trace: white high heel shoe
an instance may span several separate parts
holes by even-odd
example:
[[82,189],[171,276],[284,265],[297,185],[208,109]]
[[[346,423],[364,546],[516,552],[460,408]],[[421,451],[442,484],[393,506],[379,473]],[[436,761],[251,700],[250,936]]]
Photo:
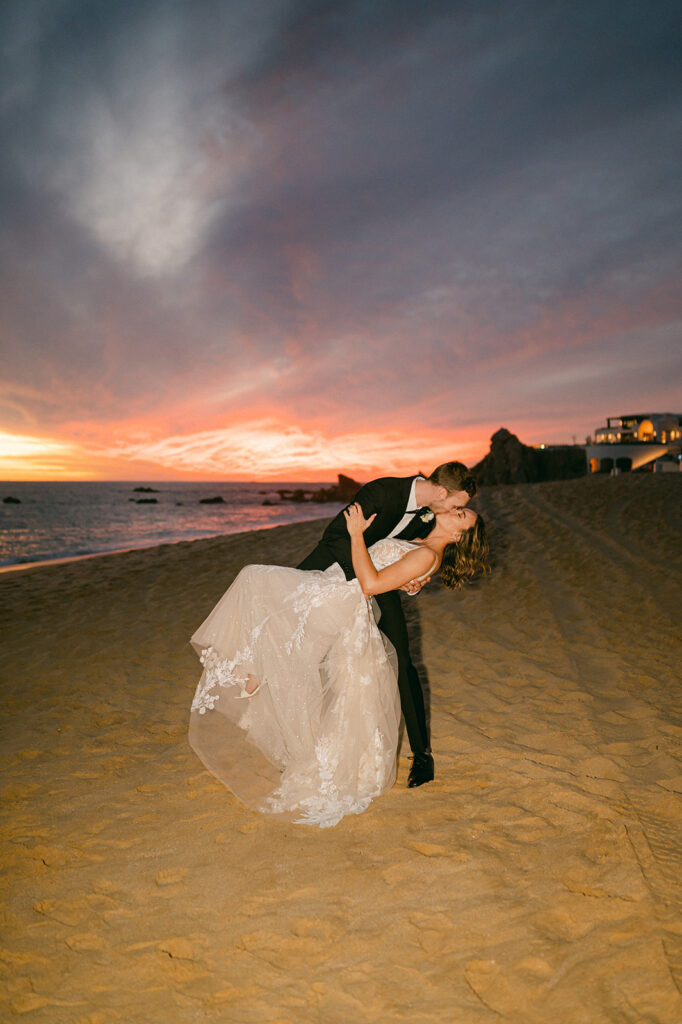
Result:
[[235,695],[234,699],[239,700],[249,699],[255,696],[259,691],[261,687],[260,681],[254,690],[250,692],[243,690],[239,695]]

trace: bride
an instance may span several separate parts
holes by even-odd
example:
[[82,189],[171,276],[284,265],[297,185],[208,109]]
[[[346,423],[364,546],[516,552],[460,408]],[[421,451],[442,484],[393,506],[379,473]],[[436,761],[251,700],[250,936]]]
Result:
[[334,826],[344,815],[361,813],[395,782],[400,707],[394,649],[377,628],[371,596],[398,589],[409,582],[425,579],[438,570],[445,585],[454,589],[484,568],[487,546],[483,521],[471,508],[461,508],[437,515],[431,534],[417,543],[388,537],[367,548],[362,535],[375,516],[365,519],[360,505],[352,504],[345,512],[356,579],[348,581],[338,563],[322,571],[267,565],[247,565],[190,640],[204,667],[191,707],[189,740],[208,770],[248,806],[281,819],[323,827]]

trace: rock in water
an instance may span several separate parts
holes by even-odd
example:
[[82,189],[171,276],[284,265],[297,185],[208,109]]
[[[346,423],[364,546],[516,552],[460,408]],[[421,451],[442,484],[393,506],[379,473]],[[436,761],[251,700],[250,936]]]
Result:
[[226,502],[222,496],[214,496],[216,497],[199,499],[199,504],[223,504]]
[[351,478],[343,474],[338,474],[338,481],[336,485],[313,492],[310,500],[316,502],[340,502],[347,503],[352,502],[362,485]]
[[[301,489],[293,490],[279,489],[278,491],[281,501],[297,503],[308,502],[320,503],[333,502],[340,502],[346,504],[353,500],[362,485],[343,474],[338,474],[338,483],[329,487],[311,491]],[[275,504],[267,499],[261,504],[270,505]]]

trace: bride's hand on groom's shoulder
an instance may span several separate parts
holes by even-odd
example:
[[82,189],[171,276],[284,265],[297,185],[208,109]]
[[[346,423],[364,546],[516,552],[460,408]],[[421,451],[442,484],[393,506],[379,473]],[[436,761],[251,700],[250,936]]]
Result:
[[351,537],[356,536],[361,536],[373,521],[377,513],[374,513],[366,519],[359,503],[356,502],[350,505],[344,512],[348,532]]

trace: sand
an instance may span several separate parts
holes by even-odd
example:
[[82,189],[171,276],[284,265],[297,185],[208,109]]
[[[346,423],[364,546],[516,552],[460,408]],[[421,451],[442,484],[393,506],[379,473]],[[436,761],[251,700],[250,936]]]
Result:
[[409,1022],[413,1024],[672,1022],[682,1021],[682,885],[679,583],[682,475],[634,475],[486,490],[477,503],[490,517],[494,556],[493,576],[454,596],[435,582],[410,605],[410,627],[429,682],[436,782],[417,790],[406,789],[409,749],[402,747],[397,785],[365,813],[328,830],[279,824],[246,809],[206,771],[187,745],[188,708],[200,670],[187,639],[244,563],[296,563],[320,534],[320,521],[2,575],[4,715],[2,795],[4,799],[0,1019],[72,1024],[120,1022]]

